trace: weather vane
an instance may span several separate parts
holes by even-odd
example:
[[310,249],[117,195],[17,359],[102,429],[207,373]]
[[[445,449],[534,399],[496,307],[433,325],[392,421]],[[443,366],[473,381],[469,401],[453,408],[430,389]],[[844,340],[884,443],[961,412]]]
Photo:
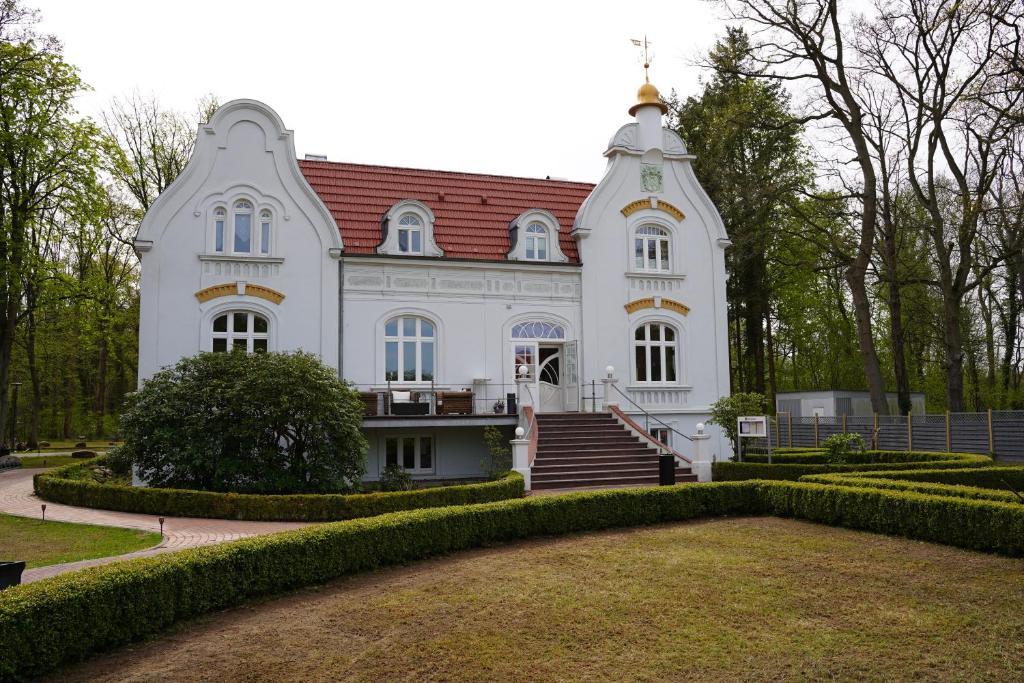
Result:
[[645,72],[645,82],[649,82],[648,71],[653,54],[648,52],[651,44],[647,39],[646,34],[642,40],[638,39],[631,39],[632,44],[636,47],[643,47],[643,65]]

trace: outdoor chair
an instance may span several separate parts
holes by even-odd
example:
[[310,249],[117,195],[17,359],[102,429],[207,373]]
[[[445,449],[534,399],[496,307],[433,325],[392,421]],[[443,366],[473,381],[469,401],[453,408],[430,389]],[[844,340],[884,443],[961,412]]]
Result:
[[441,415],[472,414],[473,410],[473,393],[470,391],[452,391],[450,392],[438,392],[437,397],[437,412]]
[[408,391],[390,391],[390,414],[403,416],[420,415],[428,415],[430,406],[428,402],[419,402],[419,393]]

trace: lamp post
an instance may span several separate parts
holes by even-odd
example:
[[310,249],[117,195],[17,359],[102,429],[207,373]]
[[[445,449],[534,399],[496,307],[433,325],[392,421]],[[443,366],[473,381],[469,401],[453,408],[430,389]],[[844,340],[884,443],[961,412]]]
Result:
[[17,423],[18,390],[22,383],[20,382],[11,382],[10,384],[13,390],[12,403],[11,441],[11,450],[14,450],[17,443],[16,433]]

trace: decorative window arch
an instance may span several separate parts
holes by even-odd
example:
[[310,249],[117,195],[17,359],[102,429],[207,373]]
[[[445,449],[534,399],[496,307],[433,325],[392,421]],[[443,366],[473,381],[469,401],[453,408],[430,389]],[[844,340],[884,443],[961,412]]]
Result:
[[656,224],[644,223],[637,227],[634,232],[633,255],[633,266],[637,272],[671,272],[672,266],[671,252],[672,238],[670,231]]
[[641,323],[635,327],[633,337],[634,360],[633,365],[633,380],[639,384],[678,384],[680,376],[679,330],[673,325],[665,321],[654,320]]
[[508,254],[510,260],[565,263],[569,260],[561,250],[559,240],[560,224],[556,217],[548,211],[540,209],[531,209],[518,216],[510,225],[510,236],[511,248]]
[[210,349],[214,352],[225,352],[236,348],[251,353],[268,351],[270,340],[270,322],[266,316],[251,310],[228,310],[217,315],[212,319],[210,335],[211,342]]
[[531,321],[533,320],[518,323],[512,326],[511,335],[512,339],[530,339],[561,340],[565,338],[564,328],[562,325],[545,321]]
[[437,326],[432,320],[412,314],[406,314],[391,318],[384,323],[384,380],[391,382],[429,382],[435,380],[437,361]]
[[431,256],[437,257],[445,255],[443,250],[438,247],[434,235],[435,216],[430,208],[424,203],[414,200],[403,200],[391,207],[382,221],[383,231],[383,239],[376,251],[381,254],[400,255]]

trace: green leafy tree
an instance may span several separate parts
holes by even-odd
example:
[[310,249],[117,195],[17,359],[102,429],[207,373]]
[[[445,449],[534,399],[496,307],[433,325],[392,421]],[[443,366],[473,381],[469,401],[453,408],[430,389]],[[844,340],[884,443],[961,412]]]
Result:
[[712,406],[710,423],[720,426],[732,443],[734,452],[737,448],[737,419],[742,416],[756,416],[765,414],[765,406],[766,400],[764,395],[757,393],[737,393],[719,399]]
[[154,375],[131,399],[121,418],[125,455],[138,469],[140,476],[153,486],[258,493],[323,492],[355,491],[365,470],[367,443],[361,432],[362,406],[357,394],[336,377],[336,373],[311,353],[234,353],[205,353],[190,357]]

